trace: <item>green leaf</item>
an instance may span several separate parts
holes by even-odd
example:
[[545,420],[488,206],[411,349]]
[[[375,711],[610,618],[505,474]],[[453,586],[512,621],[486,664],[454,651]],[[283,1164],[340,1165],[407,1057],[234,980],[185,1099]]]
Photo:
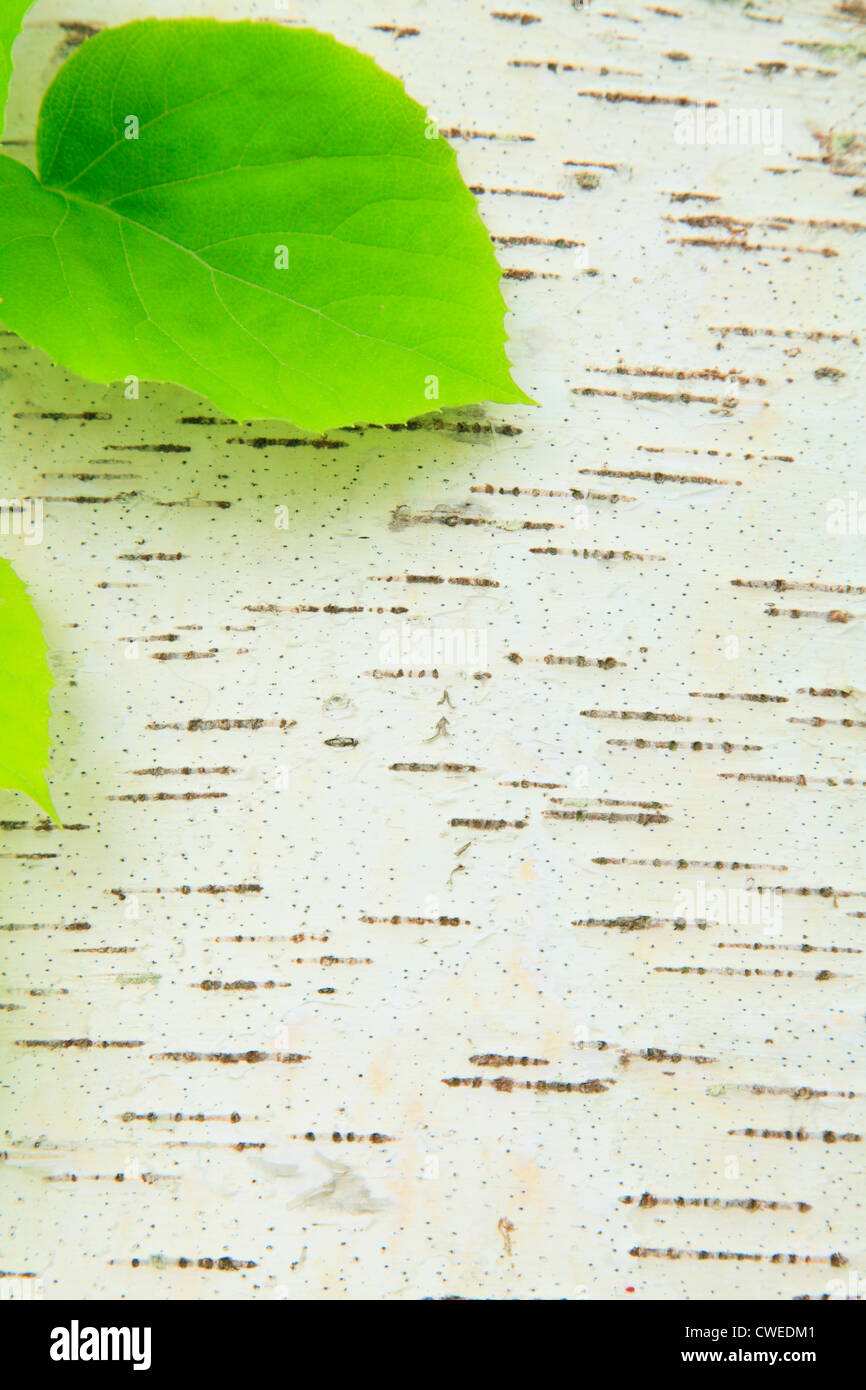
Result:
[[106,383],[134,376],[186,386],[238,419],[283,418],[312,431],[358,422],[393,423],[435,409],[478,401],[527,402],[509,374],[497,260],[471,194],[460,177],[454,152],[398,81],[366,57],[322,34],[268,23],[148,20],[105,31],[88,41],[62,68],[43,99],[37,135],[38,179],[22,164],[0,157],[0,313],[9,327],[82,376]]
[[22,583],[7,560],[0,558],[0,787],[25,792],[59,824],[46,781],[49,747],[49,696],[53,683],[39,620]]
[[0,136],[3,132],[5,108],[12,68],[11,52],[14,42],[20,31],[24,15],[32,4],[34,0],[0,0]]

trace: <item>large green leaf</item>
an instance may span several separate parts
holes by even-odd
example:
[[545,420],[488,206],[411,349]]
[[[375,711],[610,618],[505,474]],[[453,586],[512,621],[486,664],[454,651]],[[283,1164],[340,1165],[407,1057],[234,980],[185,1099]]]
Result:
[[49,696],[53,683],[39,621],[22,582],[6,560],[0,558],[0,787],[25,792],[57,822],[46,778],[49,750]]
[[360,54],[319,33],[267,23],[147,20],[103,32],[86,43],[63,67],[43,99],[37,141],[39,178],[11,158],[0,158],[0,314],[8,326],[82,376],[106,383],[134,376],[185,385],[239,419],[278,417],[314,431],[355,422],[393,423],[436,408],[480,401],[527,401],[509,376],[498,266],[473,197],[461,179],[453,151],[398,81]]
[[0,0],[0,136],[3,132],[5,108],[12,67],[11,53],[14,42],[21,28],[23,17],[32,4],[34,0]]

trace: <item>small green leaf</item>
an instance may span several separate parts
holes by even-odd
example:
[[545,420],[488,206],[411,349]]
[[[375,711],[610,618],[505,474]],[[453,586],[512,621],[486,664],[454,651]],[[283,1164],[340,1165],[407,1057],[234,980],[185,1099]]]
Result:
[[38,177],[9,157],[0,159],[0,313],[8,326],[80,375],[105,383],[133,377],[179,384],[211,399],[223,412],[240,419],[283,418],[312,431],[360,422],[391,423],[435,409],[479,401],[528,402],[512,379],[506,353],[500,271],[473,197],[460,177],[454,152],[399,82],[366,57],[327,36],[268,23],[148,20],[105,31],[86,43],[63,67],[43,99],[37,135]]
[[0,787],[25,792],[59,824],[46,780],[49,751],[49,696],[53,683],[39,620],[22,583],[7,560],[0,558]]
[[21,29],[24,16],[34,0],[0,0],[0,136],[3,132],[5,108],[12,68],[11,54],[13,45]]

